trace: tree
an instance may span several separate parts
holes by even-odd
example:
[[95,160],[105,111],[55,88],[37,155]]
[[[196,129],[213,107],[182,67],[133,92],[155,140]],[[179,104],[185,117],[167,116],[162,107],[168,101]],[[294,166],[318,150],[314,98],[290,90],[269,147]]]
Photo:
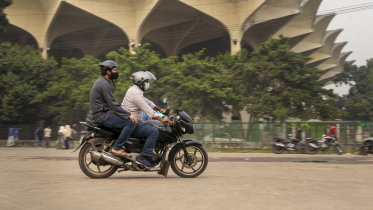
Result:
[[344,69],[343,73],[339,74],[334,81],[337,84],[347,84],[351,86],[350,90],[348,95],[339,98],[339,104],[340,108],[344,108],[348,113],[344,119],[349,120],[359,120],[366,121],[373,120],[373,84],[372,86],[373,78],[373,59],[369,59],[366,66],[362,66],[358,67],[357,66],[346,63]]
[[91,56],[85,56],[80,59],[72,58],[70,59],[62,58],[62,65],[59,71],[59,76],[58,80],[50,81],[49,88],[35,98],[31,103],[44,103],[48,104],[48,109],[45,109],[49,115],[53,116],[56,121],[61,124],[66,124],[76,122],[85,119],[89,110],[89,97],[91,88],[93,84],[100,76],[99,65],[101,61]]
[[203,50],[199,51],[199,52],[182,56],[182,61],[176,63],[176,58],[174,58],[175,63],[161,70],[163,77],[159,79],[162,86],[160,89],[164,96],[167,96],[170,100],[172,107],[184,110],[193,117],[195,116],[199,116],[201,120],[221,120],[223,111],[229,111],[226,106],[226,104],[231,104],[240,97],[233,94],[233,89],[230,85],[231,75],[224,71],[223,66],[217,59],[208,57],[204,59],[200,59],[203,55]]
[[322,73],[320,69],[308,68],[306,65],[311,58],[305,57],[300,54],[290,50],[289,38],[281,36],[280,39],[271,39],[261,45],[257,52],[248,53],[244,51],[238,55],[240,59],[236,59],[236,63],[229,69],[234,79],[232,85],[235,89],[235,94],[245,96],[244,104],[249,104],[246,110],[251,116],[251,120],[255,121],[264,116],[270,116],[280,120],[284,120],[290,117],[298,117],[304,120],[321,117],[323,119],[327,119],[334,115],[338,115],[338,111],[335,105],[334,97],[336,97],[331,90],[322,89],[324,83],[318,80]]
[[49,81],[55,81],[58,77],[57,64],[53,59],[47,60],[43,59],[39,51],[36,49],[29,46],[25,46],[13,45],[9,43],[0,43],[0,89],[1,93],[0,102],[0,120],[3,121],[24,123],[31,122],[47,117],[45,112],[46,104],[38,103],[30,104],[34,97],[43,92],[48,86]]
[[4,29],[8,26],[9,22],[7,18],[6,19],[6,14],[4,13],[4,9],[9,6],[13,4],[13,1],[11,0],[0,0],[0,33],[5,32],[6,32],[6,29]]
[[[114,90],[114,96],[119,103],[121,103],[129,87],[133,85],[133,83],[130,77],[134,73],[138,71],[148,71],[154,74],[158,78],[162,77],[160,70],[171,64],[174,60],[167,58],[161,60],[160,56],[153,51],[151,51],[147,48],[151,45],[147,43],[140,47],[136,47],[133,49],[135,53],[133,54],[128,50],[124,48],[120,48],[117,53],[115,50],[107,54],[107,59],[112,59],[119,65],[117,69],[120,76],[115,82],[116,86],[113,90]],[[159,80],[151,84],[151,88],[145,92],[145,96],[150,97],[156,103],[159,101],[160,95],[159,91],[157,87],[161,84]]]

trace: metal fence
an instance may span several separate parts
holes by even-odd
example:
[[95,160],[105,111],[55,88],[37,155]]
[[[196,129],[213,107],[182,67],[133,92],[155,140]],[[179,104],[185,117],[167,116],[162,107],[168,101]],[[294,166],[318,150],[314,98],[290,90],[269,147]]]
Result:
[[[236,122],[228,123],[224,122],[214,123],[195,123],[196,129],[195,134],[187,135],[183,138],[191,138],[206,142],[268,142],[272,141],[273,137],[285,137],[289,134],[293,134],[295,136],[297,128],[302,130],[302,138],[311,137],[319,138],[324,134],[328,134],[330,126],[337,126],[337,138],[342,143],[346,143],[361,142],[362,140],[373,136],[373,122],[326,122],[316,121],[314,122],[269,122],[247,123]],[[13,127],[21,127],[20,134],[20,140],[30,140],[35,139],[34,137],[35,125],[13,125]],[[8,131],[9,127],[6,125],[0,125],[0,139],[7,139]],[[52,135],[51,139],[56,139],[57,137],[58,126],[52,126]],[[86,128],[78,124],[76,130],[78,133]]]
[[314,121],[312,122],[269,122],[247,123],[236,122],[230,123],[226,123],[222,122],[218,123],[196,123],[196,132],[193,134],[185,136],[185,138],[193,138],[205,142],[268,142],[272,141],[273,137],[281,137],[285,138],[289,134],[296,136],[296,129],[302,129],[301,135],[303,139],[310,137],[321,138],[323,134],[328,134],[330,126],[336,126],[337,128],[336,132],[338,140],[342,143],[349,143],[360,142],[364,139],[373,136],[373,122],[328,122]]

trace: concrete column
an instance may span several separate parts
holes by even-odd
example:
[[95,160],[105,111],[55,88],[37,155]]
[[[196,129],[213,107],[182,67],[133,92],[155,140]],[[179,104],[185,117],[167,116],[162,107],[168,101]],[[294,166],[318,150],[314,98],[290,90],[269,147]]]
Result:
[[41,47],[41,52],[42,56],[44,59],[48,59],[48,50],[51,49],[47,47],[43,47],[42,49]]
[[233,55],[238,53],[241,49],[241,44],[242,38],[240,34],[240,31],[236,30],[238,31],[230,31],[231,45],[231,54]]
[[358,142],[362,142],[363,138],[363,134],[362,130],[363,132],[362,126],[358,126],[357,132],[356,135],[356,141]]
[[129,43],[128,47],[129,45],[129,50],[132,54],[136,54],[135,50],[134,52],[133,49],[136,45],[137,46],[141,46],[141,42],[136,39],[129,39]]

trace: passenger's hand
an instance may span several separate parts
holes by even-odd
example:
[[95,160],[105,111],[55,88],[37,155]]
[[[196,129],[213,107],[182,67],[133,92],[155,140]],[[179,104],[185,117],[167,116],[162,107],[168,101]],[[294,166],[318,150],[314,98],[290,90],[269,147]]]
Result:
[[138,123],[138,120],[136,116],[132,114],[131,113],[130,118],[134,123]]
[[166,122],[169,123],[171,126],[172,122],[170,119],[167,118],[165,119],[161,122],[166,123]]

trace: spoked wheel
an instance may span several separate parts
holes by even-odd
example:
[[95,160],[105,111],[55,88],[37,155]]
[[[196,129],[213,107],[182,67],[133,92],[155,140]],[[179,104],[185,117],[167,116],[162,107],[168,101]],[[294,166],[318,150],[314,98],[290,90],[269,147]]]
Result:
[[333,148],[334,150],[338,155],[342,155],[343,153],[342,147],[338,144],[336,144],[336,146],[335,144]]
[[362,146],[360,146],[358,150],[360,155],[368,155],[368,151],[366,149],[364,145]]
[[203,173],[206,168],[208,164],[208,157],[207,153],[203,147],[199,145],[187,145],[188,157],[187,159],[184,153],[184,150],[181,148],[170,153],[170,164],[173,171],[179,176],[183,178],[193,178],[198,176]]
[[306,152],[309,154],[313,155],[317,153],[319,149],[317,148],[312,147],[310,144],[314,144],[315,143],[307,142],[305,145]]
[[272,144],[272,149],[275,154],[282,154],[285,150],[283,147],[277,146],[274,144]]
[[296,149],[301,151],[302,154],[307,154],[307,152],[305,148],[305,145],[303,143],[299,142],[296,144]]
[[[100,160],[96,161],[92,159],[91,160],[91,156],[90,152],[95,150],[94,149],[92,145],[93,144],[88,143],[80,150],[79,157],[79,163],[80,167],[84,174],[91,178],[107,178],[114,174],[117,170],[118,166],[108,164],[100,161]],[[99,142],[96,146],[97,147],[101,146]]]

